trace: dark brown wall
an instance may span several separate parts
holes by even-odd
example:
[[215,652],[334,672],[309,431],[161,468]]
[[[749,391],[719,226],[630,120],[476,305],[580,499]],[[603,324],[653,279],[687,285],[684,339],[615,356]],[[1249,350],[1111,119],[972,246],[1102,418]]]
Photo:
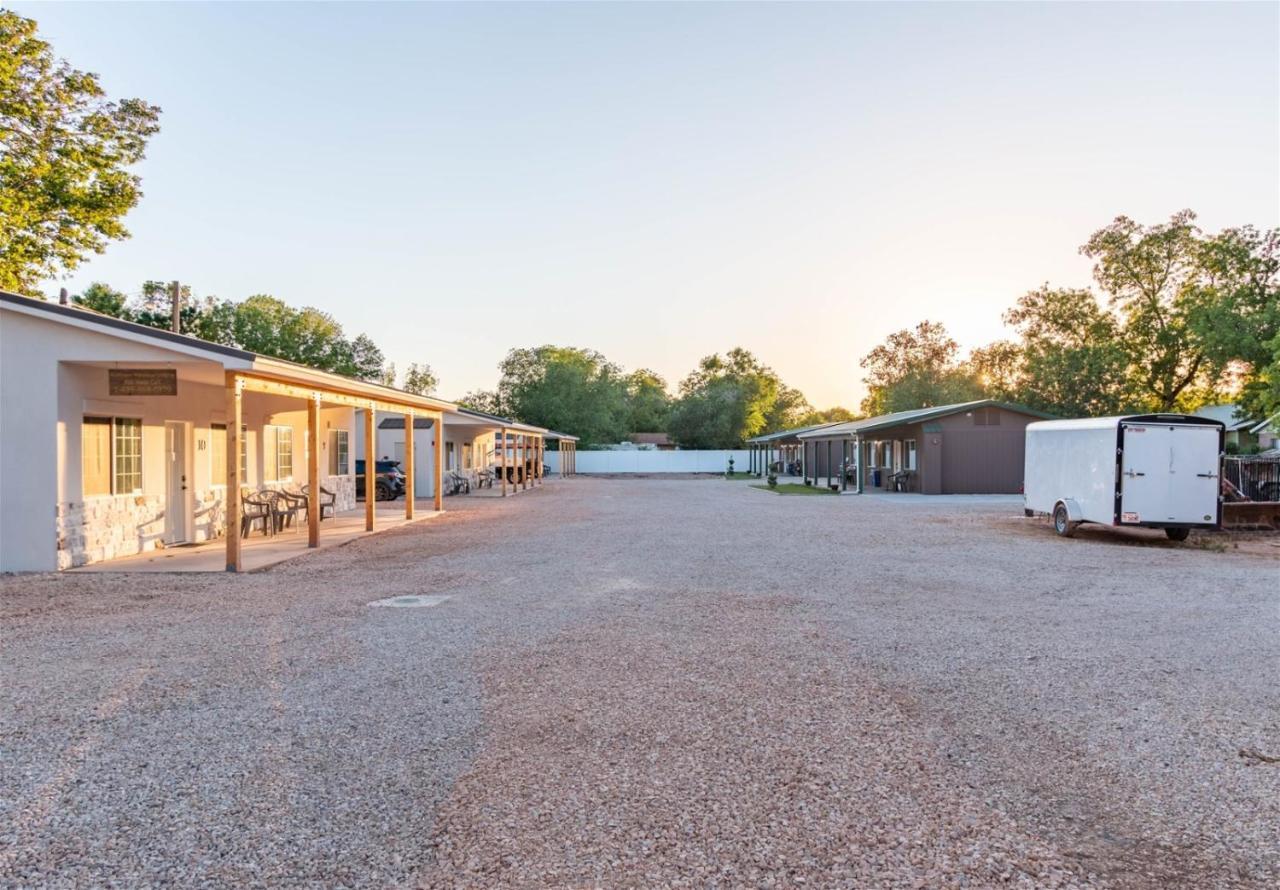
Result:
[[995,409],[1000,421],[998,425],[977,426],[971,414],[952,415],[933,422],[942,432],[926,434],[930,441],[941,437],[939,492],[949,494],[1019,493],[1023,480],[1025,436],[1026,425],[1039,419],[1002,409]]

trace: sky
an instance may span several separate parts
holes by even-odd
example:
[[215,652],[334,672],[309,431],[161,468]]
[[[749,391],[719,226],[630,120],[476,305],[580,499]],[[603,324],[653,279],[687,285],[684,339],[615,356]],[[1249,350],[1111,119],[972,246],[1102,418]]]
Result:
[[1088,286],[1091,269],[1077,247],[1118,214],[1153,224],[1188,206],[1208,231],[1241,224],[1280,226],[1280,4],[387,4],[18,4],[9,7],[36,20],[58,55],[99,76],[111,97],[140,97],[163,107],[160,130],[139,168],[145,195],[125,223],[133,234],[45,289],[78,291],[94,280],[133,293],[145,279],[182,280],[200,294],[240,299],[259,292],[330,312],[350,335],[367,332],[395,364],[430,363],[447,398],[497,384],[497,365],[510,348],[551,344],[593,348],[627,369],[652,367],[674,387],[705,355],[743,345],[819,406],[856,406],[864,393],[859,359],[889,334],[925,319],[941,321],[966,350],[1007,335],[1000,316],[1022,293],[1039,285]]

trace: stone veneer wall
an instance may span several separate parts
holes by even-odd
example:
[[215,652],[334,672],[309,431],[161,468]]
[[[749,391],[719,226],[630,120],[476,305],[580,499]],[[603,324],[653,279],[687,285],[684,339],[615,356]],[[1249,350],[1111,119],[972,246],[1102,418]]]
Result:
[[[82,502],[67,502],[57,506],[57,565],[60,570],[137,554],[163,547],[165,496],[119,495],[95,497]],[[199,542],[213,540],[224,535],[226,519],[224,488],[218,487],[196,492],[192,541]],[[336,494],[336,508],[339,513],[356,509],[355,475],[323,477],[322,486]],[[285,486],[276,484],[267,487],[278,488]]]

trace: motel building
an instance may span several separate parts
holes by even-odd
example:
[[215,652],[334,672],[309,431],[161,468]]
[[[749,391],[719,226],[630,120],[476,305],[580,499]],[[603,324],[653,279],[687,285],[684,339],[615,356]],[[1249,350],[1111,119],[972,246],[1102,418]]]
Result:
[[[546,442],[552,438],[563,452],[576,444],[574,437],[461,408],[455,404],[132,323],[83,309],[0,292],[0,572],[53,571],[119,562],[122,571],[138,564],[137,555],[159,551],[200,550],[204,565],[235,572],[254,567],[254,553],[296,551],[432,515],[443,510],[445,472],[495,478],[492,494],[513,494],[542,485]],[[392,502],[360,497],[357,490],[376,491],[376,460],[362,460],[369,451],[399,462],[406,478],[404,495]],[[277,502],[299,508],[272,518],[260,504]],[[414,429],[415,448],[404,448],[405,427]],[[389,420],[398,422],[400,434],[379,428]],[[365,477],[357,481],[357,461],[362,461]]]

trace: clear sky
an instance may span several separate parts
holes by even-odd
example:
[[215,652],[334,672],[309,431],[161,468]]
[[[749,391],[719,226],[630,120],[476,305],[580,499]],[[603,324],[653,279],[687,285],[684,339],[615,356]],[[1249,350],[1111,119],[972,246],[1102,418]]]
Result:
[[1152,223],[1191,206],[1205,227],[1280,224],[1280,4],[443,5],[17,4],[11,7],[36,19],[60,56],[100,74],[111,96],[139,96],[163,107],[162,128],[140,169],[145,196],[126,222],[135,236],[86,263],[67,282],[74,292],[95,279],[132,292],[147,278],[182,279],[201,293],[238,299],[263,292],[333,313],[350,334],[367,331],[395,363],[430,362],[447,398],[496,383],[496,365],[510,347],[550,343],[591,347],[628,368],[651,366],[675,385],[701,356],[742,344],[817,404],[855,407],[863,392],[859,358],[889,333],[927,318],[942,321],[966,348],[1002,335],[1000,315],[1022,292],[1043,283],[1086,285],[1090,268],[1076,251],[1090,233],[1121,213]]

